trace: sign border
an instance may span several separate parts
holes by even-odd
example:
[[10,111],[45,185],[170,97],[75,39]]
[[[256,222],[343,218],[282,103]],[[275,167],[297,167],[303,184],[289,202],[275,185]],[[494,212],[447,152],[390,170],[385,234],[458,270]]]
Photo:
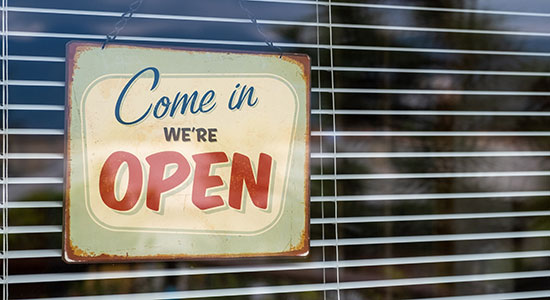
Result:
[[79,249],[75,249],[70,239],[70,213],[70,168],[69,163],[72,159],[70,150],[71,132],[70,128],[71,122],[71,110],[72,106],[71,99],[73,75],[76,66],[75,61],[76,47],[81,46],[101,47],[102,43],[82,41],[70,41],[66,44],[65,103],[65,125],[64,170],[65,178],[64,183],[63,220],[62,259],[67,263],[84,263],[143,262],[147,261],[192,260],[239,258],[258,257],[276,257],[305,256],[309,253],[310,243],[310,137],[311,129],[310,125],[311,97],[311,67],[310,58],[307,54],[285,53],[276,53],[253,51],[194,48],[186,47],[152,45],[115,43],[111,43],[107,47],[162,49],[170,51],[195,51],[215,53],[260,55],[288,60],[299,63],[304,75],[306,87],[306,101],[305,105],[306,113],[305,128],[306,126],[305,139],[304,177],[306,181],[303,189],[305,222],[303,231],[301,235],[301,243],[289,251],[281,252],[225,254],[190,255],[186,254],[170,255],[155,255],[133,256],[111,255],[103,254],[95,256],[84,256],[78,255]]

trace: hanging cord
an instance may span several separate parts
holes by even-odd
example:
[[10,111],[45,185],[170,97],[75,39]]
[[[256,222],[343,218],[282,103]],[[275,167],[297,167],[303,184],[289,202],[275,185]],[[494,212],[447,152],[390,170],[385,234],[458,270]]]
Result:
[[267,36],[263,31],[257,21],[257,19],[253,13],[246,7],[244,2],[248,0],[239,0],[239,4],[242,10],[245,11],[248,17],[251,21],[256,27],[257,31],[261,34],[264,40],[264,41],[267,45],[269,47],[275,52],[279,52],[280,54],[279,58],[281,58],[283,54],[283,50],[278,46],[274,45],[274,44]]
[[107,33],[106,38],[102,46],[103,50],[107,44],[115,40],[120,32],[126,25],[130,18],[132,18],[133,14],[137,11],[143,2],[143,0],[136,0],[129,5],[129,10],[125,12],[121,15],[121,19],[115,24],[115,28],[108,34]]
[[9,122],[8,118],[9,114],[9,88],[8,84],[9,80],[8,61],[9,50],[8,48],[9,44],[8,15],[8,0],[2,0],[2,44],[1,48],[2,62],[2,97],[1,103],[2,111],[2,119],[1,123],[2,135],[2,162],[3,164],[1,174],[2,172],[2,219],[3,239],[2,246],[3,264],[2,272],[3,288],[2,293],[3,299],[9,299],[9,266],[9,241],[8,234],[9,228],[8,211],[9,199],[8,170],[9,162],[8,158],[9,148]]
[[[317,65],[319,69],[317,71],[317,87],[321,88],[322,84],[321,79],[321,73],[320,42],[320,35],[319,4],[319,0],[316,0],[316,46],[317,44],[316,51]],[[320,173],[322,177],[324,174],[324,163],[323,156],[321,154],[320,162]],[[318,109],[322,111],[322,93],[318,91]],[[321,201],[321,217],[324,221],[325,217],[325,203]],[[321,180],[320,191],[321,197],[325,197],[324,189],[324,185],[325,181]],[[319,113],[319,130],[323,131],[323,122],[322,124],[323,115]],[[322,247],[322,258],[324,264],[326,261],[326,250],[324,244]],[[324,222],[321,226],[322,240],[325,241],[325,226]],[[319,146],[320,152],[322,154],[324,149],[323,144],[323,138],[321,137],[319,142]],[[326,269],[324,266],[322,272],[323,280],[323,284],[327,285],[326,284]],[[326,300],[327,298],[327,290],[323,288],[323,299]]]
[[[336,125],[335,86],[334,63],[333,29],[332,16],[332,0],[328,0],[329,39],[330,67],[331,89],[332,111],[332,121],[333,143],[333,152],[336,157],[337,153],[337,142]],[[334,222],[335,230],[335,251],[336,273],[336,282],[337,300],[341,300],[340,289],[340,278],[339,255],[340,251],[339,249],[338,206],[338,186],[336,178],[334,181],[334,210],[335,224]],[[336,158],[333,161],[333,170],[335,177],[338,174]]]

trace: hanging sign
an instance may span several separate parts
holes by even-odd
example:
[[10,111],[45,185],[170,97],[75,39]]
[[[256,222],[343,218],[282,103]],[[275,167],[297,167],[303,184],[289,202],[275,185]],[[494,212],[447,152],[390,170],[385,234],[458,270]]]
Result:
[[101,44],[74,42],[67,45],[66,189],[64,215],[64,260],[68,262],[86,262],[199,258],[306,255],[309,249],[309,114],[310,64],[308,56],[291,54],[287,55],[120,45],[111,44],[102,51]]

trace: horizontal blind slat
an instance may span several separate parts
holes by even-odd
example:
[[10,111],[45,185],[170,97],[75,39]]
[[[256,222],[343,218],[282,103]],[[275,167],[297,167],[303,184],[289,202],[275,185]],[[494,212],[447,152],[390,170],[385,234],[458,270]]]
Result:
[[[449,115],[454,116],[493,116],[520,117],[524,116],[543,117],[550,116],[550,111],[460,111],[438,110],[340,110],[312,109],[311,114],[348,115],[410,115],[414,116],[418,115],[422,116],[427,115],[441,115],[445,116]],[[9,104],[1,109],[16,110],[29,110],[52,111],[64,111],[65,107],[62,105],[51,105],[29,104]]]
[[203,267],[172,269],[136,270],[126,271],[94,272],[81,272],[37,274],[13,275],[8,278],[8,284],[17,284],[39,282],[76,281],[85,280],[99,280],[123,278],[134,278],[153,277],[221,274],[252,272],[264,272],[298,270],[330,268],[344,268],[378,266],[415,264],[442,263],[488,260],[497,260],[546,257],[550,255],[550,251],[526,251],[522,252],[514,252],[471,254],[436,256],[407,257],[395,258],[364,259],[354,260],[327,261],[265,265],[235,266],[207,267]]
[[8,202],[7,205],[1,204],[0,203],[0,208],[2,208],[6,207],[9,209],[31,208],[58,208],[63,207],[63,202],[61,201],[15,201],[17,202],[11,201],[13,202]]
[[9,104],[4,107],[2,107],[2,109],[15,110],[30,110],[49,111],[63,111],[65,110],[65,106],[61,105],[52,105],[32,104]]
[[451,90],[443,89],[445,90],[425,89],[388,89],[366,88],[312,88],[311,92],[333,93],[345,93],[368,94],[402,94],[425,95],[462,95],[485,96],[550,96],[550,92],[530,91],[509,91],[487,90]]
[[5,155],[0,155],[0,158],[13,159],[11,160],[28,159],[38,159],[42,160],[55,159],[62,159],[64,158],[64,154],[60,153],[8,153]]
[[[311,158],[454,158],[487,157],[531,157],[550,156],[550,151],[482,151],[480,152],[339,152],[335,154],[331,152],[311,153]],[[64,159],[64,153],[8,153],[6,157],[8,159]],[[4,158],[1,154],[0,158]]]
[[532,238],[550,237],[550,230],[540,230],[538,231],[527,231],[505,232],[481,233],[459,234],[428,235],[408,236],[377,237],[369,238],[347,238],[335,240],[334,239],[316,240],[311,240],[310,244],[312,247],[333,246],[371,245],[380,244],[416,243],[433,242],[458,241],[483,240],[498,239]]
[[[435,214],[411,215],[375,216],[362,216],[331,218],[332,217],[318,218],[311,218],[311,225],[339,223],[358,223],[381,222],[419,221],[434,220],[452,220],[475,219],[498,218],[530,217],[543,216],[550,216],[550,211],[518,211],[514,212],[502,212],[480,213]],[[11,202],[7,204],[7,208],[11,209],[32,208],[62,208],[64,204],[60,201],[28,201],[20,202]],[[26,233],[30,231],[38,233],[43,232],[52,232],[54,227],[40,226],[11,226],[9,233]],[[23,229],[26,227],[32,227],[32,229]],[[1,209],[5,205],[0,205]],[[39,230],[44,227],[44,231]],[[59,226],[59,231],[62,229]]]
[[[407,26],[376,25],[364,24],[340,23],[307,22],[301,21],[276,20],[265,19],[256,19],[257,23],[263,25],[307,26],[312,27],[325,27],[353,29],[387,30],[448,33],[476,34],[493,35],[531,36],[536,37],[549,37],[550,33],[542,32],[495,30],[466,29],[456,28],[439,28],[429,27]],[[147,13],[134,13],[131,17],[136,18],[159,20],[195,21],[200,22],[229,23],[234,23],[245,24],[250,23],[250,19],[238,18],[216,17],[193,16],[185,15],[151,14]],[[119,17],[120,13],[104,11],[78,10],[25,7],[8,7],[7,10],[13,12],[73,15],[86,16],[109,17]]]
[[63,177],[10,177],[6,180],[0,180],[0,183],[15,184],[61,184],[64,182]]
[[315,114],[338,115],[392,115],[423,116],[427,115],[448,116],[494,116],[517,117],[527,116],[546,117],[550,116],[550,111],[467,111],[429,110],[344,110],[312,109],[310,113]]
[[9,128],[5,130],[0,130],[0,134],[15,135],[61,135],[65,134],[63,129],[53,129],[33,128]]
[[[550,131],[331,131],[312,131],[311,136],[354,136],[358,137],[377,136],[436,136],[469,136],[473,137],[488,136],[550,136]],[[59,129],[27,128],[8,128],[10,129],[0,131],[1,134],[16,135],[63,135],[65,130]]]
[[[442,94],[457,95],[482,95],[505,96],[550,96],[550,92],[530,91],[504,91],[482,90],[455,90],[411,89],[370,89],[348,88],[312,88],[311,92],[318,92],[329,93],[333,91],[337,93],[354,93],[369,94],[373,93],[392,94],[421,94],[438,95]],[[64,87],[66,85],[61,81],[28,80],[11,80],[6,82],[0,82],[1,85],[28,86]],[[321,112],[326,113],[330,112],[326,110]]]
[[443,297],[425,298],[421,298],[409,299],[412,300],[472,300],[470,299],[479,300],[504,300],[521,299],[546,298],[550,298],[550,290],[546,290],[542,291],[535,291],[521,292],[509,293],[487,294],[477,295],[459,296]]
[[319,70],[322,71],[349,72],[366,72],[389,73],[400,73],[423,74],[434,74],[457,75],[477,75],[500,76],[530,76],[543,77],[550,76],[550,72],[539,72],[517,71],[503,71],[481,70],[451,69],[430,69],[408,68],[391,68],[369,67],[352,67],[336,66],[331,68],[330,66],[312,66],[311,69],[315,71]]
[[385,194],[363,195],[339,195],[338,197],[330,196],[311,196],[311,202],[328,202],[326,201],[334,202],[335,200],[342,201],[380,201],[403,200],[411,200],[444,199],[460,199],[483,198],[496,198],[519,197],[546,197],[550,196],[550,191],[510,191],[506,192],[481,192],[459,193],[430,193],[420,194],[422,193],[414,194]]
[[321,218],[311,218],[311,224],[332,224],[336,223],[340,224],[351,223],[389,222],[419,221],[440,220],[453,220],[476,219],[501,218],[530,217],[550,216],[550,211],[528,211],[524,212],[508,212],[486,213],[469,213],[447,214],[436,214],[414,215],[403,215],[381,216],[366,216],[344,217],[333,218],[329,217]]
[[[492,116],[519,117],[529,116],[530,117],[546,117],[550,116],[550,111],[463,111],[429,110],[328,110],[312,109],[310,113],[315,114],[342,115],[400,115],[423,116],[427,115],[458,116]],[[51,111],[64,111],[65,107],[61,105],[21,104],[10,104],[0,108],[4,109],[13,110],[28,110]]]
[[311,153],[311,158],[445,158],[468,157],[527,157],[546,156],[550,156],[550,151],[476,151],[474,152],[343,152],[333,153],[329,152],[315,153]]
[[313,174],[310,176],[312,180],[368,180],[375,179],[377,180],[382,179],[411,179],[446,178],[464,178],[487,177],[515,177],[538,176],[550,176],[550,171],[501,171],[497,172],[457,172],[435,173],[387,173],[365,174],[327,174],[321,175]]
[[[410,89],[370,89],[348,88],[311,88],[312,92],[321,92],[328,93],[333,91],[337,93],[374,93],[397,94],[441,94],[464,95],[496,95],[503,96],[501,95],[510,96],[546,96],[550,95],[550,92],[530,91],[504,91],[482,90],[454,90]],[[29,80],[11,80],[4,82],[0,82],[1,85],[26,86],[64,87],[65,83],[61,81]],[[328,112],[329,110],[324,111]]]
[[[406,68],[387,68],[365,67],[352,67],[336,66],[331,68],[330,66],[311,66],[311,70],[332,71],[330,70],[346,72],[371,72],[394,73],[410,73],[433,74],[466,75],[483,75],[506,76],[533,76],[537,77],[544,76],[550,76],[550,72],[539,72],[517,71],[503,71],[481,70],[448,69],[428,69]],[[65,63],[65,57],[30,56],[18,55],[9,55],[5,57],[0,56],[0,59],[11,61],[22,61],[45,62],[54,62]]]
[[64,87],[66,82],[62,81],[58,81],[36,80],[8,80],[6,81],[0,81],[0,85],[22,86],[32,86],[51,87]]
[[[397,236],[383,237],[359,238],[342,238],[337,240],[331,239],[317,240],[310,240],[310,247],[337,246],[368,245],[385,244],[410,243],[438,242],[447,241],[462,241],[488,239],[504,239],[527,238],[550,237],[550,230],[538,230],[536,231],[525,231],[503,232],[456,234],[430,235]],[[8,234],[44,233],[58,233],[63,231],[61,225],[51,225],[49,226],[12,226],[8,228]],[[4,234],[4,229],[0,231]]]
[[14,234],[20,234],[43,233],[58,233],[62,232],[62,226],[60,225],[42,225],[38,226],[11,226],[7,227],[7,233],[5,228],[0,229],[0,233],[5,234],[3,233]]
[[[460,54],[485,55],[531,56],[536,57],[550,57],[550,52],[505,51],[491,50],[457,49],[429,48],[399,47],[366,46],[352,45],[333,45],[301,43],[275,42],[272,45],[283,48],[297,48],[346,50],[369,51],[381,51],[402,52],[425,53]],[[169,38],[134,36],[122,36],[117,36],[117,40],[131,41],[154,42],[179,43],[219,45],[249,46],[256,47],[266,47],[265,42],[226,40],[204,39],[174,38]],[[105,35],[91,34],[57,33],[47,32],[14,31],[10,31],[4,34],[14,37],[58,38],[67,39],[81,39],[104,40]]]
[[[355,267],[368,266],[387,265],[414,264],[449,262],[474,261],[481,260],[509,259],[545,257],[549,255],[548,251],[525,251],[521,252],[484,253],[474,254],[459,254],[451,255],[429,256],[403,257],[348,260],[339,260],[339,266],[346,267]],[[38,258],[61,257],[61,249],[39,249],[37,250],[17,250],[9,251],[7,255],[0,253],[1,258],[17,259],[28,258]],[[336,262],[330,261],[324,261],[328,268]]]
[[61,256],[61,249],[40,249],[36,250],[11,250],[6,253],[0,253],[0,259],[24,259],[45,258],[53,258],[51,257],[60,258]]
[[403,136],[407,137],[420,136],[430,136],[434,137],[449,136],[466,136],[475,137],[498,136],[550,136],[550,131],[312,131],[310,135],[314,136],[359,137],[386,136]]
[[364,281],[357,281],[334,283],[304,284],[298,285],[286,285],[220,289],[200,290],[193,290],[173,292],[144,293],[138,294],[124,294],[75,297],[43,298],[42,299],[74,300],[81,299],[161,299],[184,298],[233,296],[244,295],[255,295],[289,293],[343,289],[355,289],[406,286],[411,285],[424,285],[449,283],[472,282],[500,280],[507,280],[529,278],[537,278],[550,276],[550,271],[533,271],[529,272],[522,272],[500,273],[469,275],[411,278],[382,280]]
[[374,4],[362,3],[340,2],[317,1],[309,0],[248,0],[254,2],[280,3],[293,4],[300,4],[315,5],[339,7],[375,8],[380,9],[405,10],[438,12],[455,13],[478,14],[509,15],[514,16],[543,17],[550,17],[550,13],[515,11],[494,10],[474,9],[447,8],[439,7],[414,6],[396,5]]
[[6,56],[0,56],[0,59],[5,60],[22,61],[43,62],[55,62],[64,63],[66,58],[62,57],[40,56],[18,55],[8,55]]
[[[467,172],[445,173],[401,173],[359,174],[315,175],[311,175],[311,180],[362,180],[407,179],[423,179],[446,178],[464,178],[487,177],[523,177],[546,176],[550,176],[550,171],[522,171],[518,172]],[[9,177],[6,183],[9,184],[60,184],[64,182],[63,177]],[[5,182],[4,180],[0,180],[0,183]]]

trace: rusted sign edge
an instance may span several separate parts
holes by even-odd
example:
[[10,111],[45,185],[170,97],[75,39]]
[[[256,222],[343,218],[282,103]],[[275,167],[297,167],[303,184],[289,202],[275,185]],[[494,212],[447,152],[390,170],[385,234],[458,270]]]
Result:
[[64,171],[65,175],[64,182],[63,217],[62,260],[67,263],[90,263],[137,262],[183,260],[237,259],[242,258],[281,257],[304,257],[309,254],[310,246],[310,145],[311,129],[310,125],[311,97],[311,60],[309,55],[300,53],[278,53],[254,51],[215,49],[169,46],[111,43],[108,47],[143,48],[178,51],[182,51],[247,54],[271,57],[275,56],[299,66],[303,73],[306,86],[306,109],[305,152],[304,175],[305,181],[303,193],[304,197],[305,222],[300,244],[288,251],[280,252],[201,255],[172,255],[126,256],[102,254],[95,256],[79,256],[77,252],[84,252],[71,244],[69,223],[70,217],[70,169],[71,153],[70,148],[71,98],[77,48],[82,46],[101,47],[102,43],[83,41],[69,41],[66,45],[65,102]]
[[71,104],[70,97],[72,89],[74,58],[75,47],[70,47],[75,42],[69,42],[66,44],[65,67],[65,119],[64,142],[65,142],[64,149],[64,172],[65,176],[64,181],[63,210],[63,220],[62,257],[63,261],[67,263],[78,261],[78,257],[75,257],[71,250],[70,241],[70,231],[69,220],[70,216],[69,212],[70,204],[70,198],[69,194],[70,188],[70,169],[69,162],[71,161],[69,145],[70,139],[70,130]]

